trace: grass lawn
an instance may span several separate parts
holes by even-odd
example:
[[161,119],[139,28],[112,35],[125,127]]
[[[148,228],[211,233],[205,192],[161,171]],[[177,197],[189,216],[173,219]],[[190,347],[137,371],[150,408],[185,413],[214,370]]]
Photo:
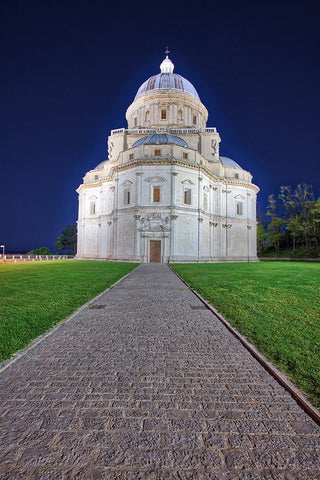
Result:
[[35,338],[45,332],[61,320],[67,317],[79,307],[100,293],[113,284],[120,278],[132,270],[138,264],[120,263],[112,263],[93,261],[72,261],[55,261],[0,265],[0,361],[10,358],[12,354],[23,348]]
[[178,274],[182,276],[189,285],[198,292],[228,320],[240,332],[266,356],[292,379],[295,384],[309,396],[315,406],[320,407],[320,264],[281,262],[213,264],[181,264],[171,265]]

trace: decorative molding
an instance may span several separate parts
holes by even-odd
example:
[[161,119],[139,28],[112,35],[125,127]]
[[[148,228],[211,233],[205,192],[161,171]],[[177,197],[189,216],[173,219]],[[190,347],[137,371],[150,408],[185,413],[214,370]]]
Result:
[[232,192],[230,191],[232,190],[222,190],[222,193],[227,193],[227,194]]
[[247,225],[247,229],[250,230],[252,229],[252,226]]
[[233,226],[230,224],[222,224],[222,227],[225,228],[230,228]]
[[164,217],[161,213],[155,211],[149,214],[141,215],[140,222],[140,227],[137,229],[141,232],[155,232],[153,233],[162,232],[170,232],[170,220],[169,216]]
[[198,220],[201,224],[203,222],[203,218],[202,217],[198,217]]
[[140,214],[135,214],[134,217],[136,220],[140,220],[141,216]]
[[219,226],[218,225],[218,223],[216,222],[209,221],[209,225],[215,227]]
[[176,220],[178,217],[178,215],[174,214],[172,214],[171,217],[172,220]]
[[108,221],[107,223],[110,227],[112,225],[112,221]]

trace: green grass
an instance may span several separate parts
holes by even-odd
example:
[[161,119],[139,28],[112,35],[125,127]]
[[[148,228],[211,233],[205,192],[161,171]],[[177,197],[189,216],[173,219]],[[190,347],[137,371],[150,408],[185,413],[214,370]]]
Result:
[[243,264],[181,264],[171,265],[178,274],[182,276],[189,285],[198,292],[226,318],[235,328],[249,339],[258,349],[291,378],[298,387],[305,392],[316,406],[320,408],[320,264],[279,261]]
[[15,264],[0,265],[0,361],[10,358],[13,354],[27,345],[35,338],[45,332],[59,322],[67,317],[79,307],[113,284],[120,278],[132,270],[137,264],[100,262],[94,261],[72,261],[54,261],[37,263]]

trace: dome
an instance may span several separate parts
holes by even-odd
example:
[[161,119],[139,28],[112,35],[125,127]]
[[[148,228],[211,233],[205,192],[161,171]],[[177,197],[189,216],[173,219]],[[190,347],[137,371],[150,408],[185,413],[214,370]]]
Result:
[[242,170],[242,167],[237,163],[233,160],[227,157],[219,157],[221,162],[222,163],[224,167],[228,167],[240,169]]
[[107,160],[105,160],[101,162],[92,170],[101,170],[107,162]]
[[190,148],[186,141],[180,137],[174,135],[166,134],[167,133],[163,134],[154,133],[145,137],[143,137],[137,140],[132,146],[132,147],[136,147],[142,145],[167,144],[175,144],[183,147]]
[[190,94],[199,100],[200,100],[199,96],[196,90],[192,84],[186,79],[180,75],[173,73],[174,65],[168,57],[167,55],[166,57],[160,65],[161,73],[156,75],[152,76],[141,85],[138,90],[134,100],[138,99],[140,97],[144,94],[151,91],[156,90],[176,89]]

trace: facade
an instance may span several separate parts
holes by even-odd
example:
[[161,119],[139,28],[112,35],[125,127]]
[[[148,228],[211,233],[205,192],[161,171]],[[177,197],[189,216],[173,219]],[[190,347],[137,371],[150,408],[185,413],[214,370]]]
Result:
[[219,151],[220,137],[216,127],[206,127],[208,113],[193,85],[180,75],[173,73],[174,65],[167,56],[160,66],[160,73],[151,77],[142,84],[126,113],[128,128],[112,130],[108,140],[108,158],[86,174],[77,191],[79,195],[78,238],[77,258],[143,262],[203,262],[256,261],[256,196],[259,190],[252,182],[252,175],[240,167],[234,160],[221,156]]

